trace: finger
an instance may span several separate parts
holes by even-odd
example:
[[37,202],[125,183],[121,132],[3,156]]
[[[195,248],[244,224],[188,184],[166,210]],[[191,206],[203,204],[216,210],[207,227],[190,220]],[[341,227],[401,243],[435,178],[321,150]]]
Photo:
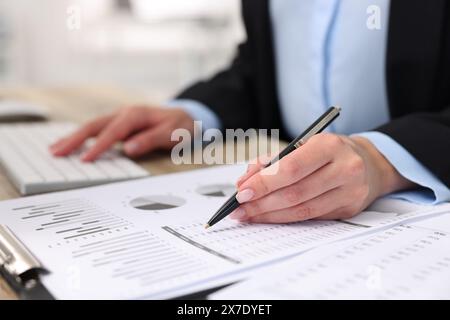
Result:
[[244,175],[241,176],[238,180],[236,184],[237,188],[251,176],[258,172],[262,169],[270,162],[271,158],[271,157],[267,155],[264,155],[257,158],[255,163],[250,163],[247,168],[247,170]]
[[72,152],[78,148],[89,138],[95,136],[113,119],[114,115],[109,115],[94,120],[84,125],[73,133],[66,137],[62,138],[50,146],[51,153],[55,156],[63,156],[67,155]]
[[245,203],[241,207],[245,212],[244,217],[249,218],[268,212],[289,208],[317,197],[322,194],[340,186],[345,182],[346,178],[339,169],[339,166],[332,163],[329,163],[298,182],[273,192],[259,199]]
[[75,149],[81,145],[87,138],[97,135],[107,124],[113,117],[113,115],[109,115],[94,120],[87,123],[77,130],[71,134],[58,140],[50,146],[50,149],[58,153],[66,151],[62,149]]
[[141,124],[139,119],[132,114],[128,113],[116,118],[107,125],[105,129],[100,132],[96,141],[93,146],[84,153],[81,157],[81,161],[92,161],[99,157],[101,154],[110,148],[117,142],[122,140],[129,136],[132,132],[141,128]]
[[257,223],[287,223],[314,219],[327,214],[343,206],[344,201],[341,188],[335,188],[317,197],[295,206],[286,209],[278,210],[253,217],[242,221]]
[[336,155],[343,146],[342,139],[336,135],[326,134],[319,134],[309,139],[307,143],[300,148],[292,152],[280,160],[274,165],[263,169],[249,178],[239,186],[236,198],[241,203],[260,198],[274,191],[292,184],[304,178],[333,160]]
[[168,135],[168,128],[161,126],[157,126],[159,127],[152,128],[145,131],[137,134],[128,139],[124,145],[124,151],[128,156],[135,157],[144,154],[160,147],[164,144],[166,139],[166,135]]

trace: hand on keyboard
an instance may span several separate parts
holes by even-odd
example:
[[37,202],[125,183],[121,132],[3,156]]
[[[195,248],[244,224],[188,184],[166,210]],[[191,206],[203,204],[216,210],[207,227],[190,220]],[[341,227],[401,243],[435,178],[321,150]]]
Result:
[[124,152],[129,156],[133,157],[138,156],[156,149],[168,149],[178,142],[173,142],[170,138],[173,131],[178,128],[184,128],[193,131],[193,119],[183,110],[174,108],[169,109],[144,107],[127,107],[121,109],[113,114],[95,119],[68,136],[66,136],[50,146],[51,153],[56,156],[66,156],[81,147],[88,138],[97,137],[96,142],[81,155],[81,160],[86,161],[92,161],[96,159],[103,153],[109,149],[116,143],[121,141],[125,142],[124,147]]
[[5,124],[0,126],[0,162],[21,194],[26,195],[81,187],[148,176],[148,172],[130,160],[122,156],[115,150],[107,151],[93,163],[81,162],[78,155],[87,145],[66,158],[54,157],[47,151],[50,143],[74,131],[75,125],[70,123],[45,122],[40,123]]

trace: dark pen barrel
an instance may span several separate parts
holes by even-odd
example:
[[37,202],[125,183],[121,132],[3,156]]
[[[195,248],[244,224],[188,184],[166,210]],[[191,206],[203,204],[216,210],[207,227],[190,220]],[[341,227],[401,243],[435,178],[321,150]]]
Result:
[[[341,109],[335,106],[331,107],[323,114],[312,124],[299,136],[295,139],[284,149],[274,158],[264,167],[267,167],[275,163],[302,145],[312,136],[323,131],[334,119],[338,117]],[[236,197],[236,193],[228,199],[219,209],[208,222],[205,227],[207,228],[212,226],[230,214],[234,210],[239,207],[240,203],[237,201]]]
[[224,205],[220,210],[219,208],[218,214],[215,215],[209,220],[207,224],[208,226],[212,226],[227,216],[232,212],[239,207],[240,203],[238,202],[234,196],[232,197],[234,198],[230,199],[232,201],[227,201],[226,206]]

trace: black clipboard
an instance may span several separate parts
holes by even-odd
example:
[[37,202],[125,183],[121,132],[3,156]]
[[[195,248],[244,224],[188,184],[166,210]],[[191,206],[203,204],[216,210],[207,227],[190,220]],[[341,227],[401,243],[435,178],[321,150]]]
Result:
[[20,299],[31,300],[55,300],[51,293],[45,287],[40,280],[41,275],[47,274],[48,272],[34,255],[28,249],[14,234],[7,226],[0,225],[0,274],[6,281],[13,291],[18,295]]
[[[39,279],[43,275],[48,274],[48,271],[15,234],[6,226],[0,224],[0,275],[7,283],[13,291],[17,294],[20,299],[27,300],[56,300],[47,289]],[[205,300],[209,294],[228,286],[232,283],[198,292],[194,292],[183,296],[173,298],[170,300]]]

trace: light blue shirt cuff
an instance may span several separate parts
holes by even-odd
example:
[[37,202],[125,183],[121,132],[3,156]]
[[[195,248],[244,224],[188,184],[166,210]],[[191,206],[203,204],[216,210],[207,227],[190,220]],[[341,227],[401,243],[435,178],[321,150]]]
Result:
[[400,174],[409,180],[423,187],[419,189],[395,193],[390,196],[414,202],[426,204],[436,204],[441,202],[450,201],[450,189],[445,185],[432,173],[415,158],[403,147],[389,136],[379,132],[364,132],[355,135],[367,138],[386,158],[396,169]]
[[216,114],[209,108],[205,105],[197,101],[188,99],[175,99],[163,104],[168,107],[178,107],[183,109],[196,121],[202,121],[202,128],[204,131],[212,128],[219,129],[221,128],[221,124],[220,120]]

